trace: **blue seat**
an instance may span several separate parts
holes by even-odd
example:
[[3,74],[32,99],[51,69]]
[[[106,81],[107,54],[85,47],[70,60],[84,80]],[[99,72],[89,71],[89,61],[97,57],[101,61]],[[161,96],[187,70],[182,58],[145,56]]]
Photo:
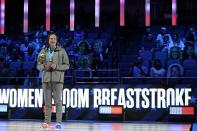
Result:
[[12,70],[17,71],[19,68],[20,70],[20,68],[22,64],[22,62],[11,62],[9,65],[9,69]]
[[89,33],[87,34],[87,38],[95,39],[98,38],[98,33],[94,32]]
[[88,38],[84,40],[86,41],[92,46],[94,43],[94,39],[90,38]]
[[184,59],[183,64],[184,69],[197,69],[197,61],[195,60],[185,60]]
[[73,71],[70,69],[68,70],[67,70],[65,74],[67,75],[65,76],[72,76],[73,75]]
[[128,63],[134,63],[137,57],[137,55],[124,55],[122,59],[122,62],[126,63],[130,62]]
[[100,38],[107,39],[111,39],[111,33],[106,32],[102,32],[100,35]]
[[81,40],[75,39],[77,40],[72,40],[72,45],[78,45]]
[[2,62],[0,62],[0,68],[2,69],[4,67],[4,63]]
[[130,63],[119,63],[118,65],[119,69],[129,69],[130,67]]
[[96,39],[102,42],[102,46],[105,48],[110,44],[110,40],[109,39],[99,38],[100,39]]
[[142,56],[143,61],[143,65],[147,67],[151,66],[150,65],[151,60],[152,62],[152,53],[149,51],[141,51],[140,54],[141,58]]
[[181,63],[179,59],[175,60],[171,60],[171,59],[167,61],[167,66],[170,66],[172,64],[181,64]]
[[197,77],[197,69],[187,69],[189,70],[185,70],[185,77]]
[[144,61],[146,60],[151,61],[152,59],[152,53],[149,51],[142,51],[141,50],[140,55]]
[[161,62],[163,67],[164,67],[166,63],[165,63],[167,60],[167,53],[165,52],[161,52],[157,51],[156,53],[155,51],[154,57],[155,59],[159,59]]
[[35,62],[23,62],[23,69],[26,70],[30,70],[34,68],[35,68]]
[[90,77],[90,71],[81,69],[77,69],[75,73],[77,78],[80,77]]

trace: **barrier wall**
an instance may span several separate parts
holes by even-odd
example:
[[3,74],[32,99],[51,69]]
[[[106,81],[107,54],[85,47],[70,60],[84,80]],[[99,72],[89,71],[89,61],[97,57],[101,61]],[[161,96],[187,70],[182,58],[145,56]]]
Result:
[[[62,96],[62,100],[65,113],[63,113],[64,117],[62,118],[69,120],[98,120],[98,105],[122,105],[124,108],[124,116],[123,120],[130,121],[170,121],[169,107],[173,106],[177,107],[190,106],[196,106],[197,90],[195,83],[191,84],[186,83],[178,84],[138,84],[97,84],[73,84],[75,85],[65,83]],[[42,112],[44,103],[43,100],[43,92],[41,86],[31,87],[16,85],[0,85],[0,105],[8,105],[8,117],[12,119],[43,119],[43,114]]]

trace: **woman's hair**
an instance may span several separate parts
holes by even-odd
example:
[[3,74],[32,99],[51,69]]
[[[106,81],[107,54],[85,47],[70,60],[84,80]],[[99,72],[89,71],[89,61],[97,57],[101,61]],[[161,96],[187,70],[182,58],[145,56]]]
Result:
[[180,43],[180,36],[176,33],[175,32],[172,36],[172,41],[174,38],[175,36],[178,43],[179,41]]
[[154,59],[153,62],[153,67],[155,67],[158,62],[160,65],[160,70],[162,68],[162,64],[160,60],[161,59]]
[[167,37],[169,42],[172,42],[172,38],[170,34],[166,34],[165,33],[164,38]]
[[55,35],[57,39],[57,45],[59,45],[58,41],[58,37],[55,33],[51,33],[47,36],[46,43],[46,48],[49,48],[50,44],[49,46],[49,39],[51,35]]
[[194,45],[191,44],[193,43],[187,42],[184,44],[186,45],[183,52],[183,59],[188,59],[189,55],[188,57],[187,50],[190,46],[191,47],[193,48],[193,52],[192,57],[194,60],[195,56],[195,49]]
[[96,40],[94,43],[93,48],[97,45],[99,47],[99,51],[97,52],[102,52],[102,41],[100,40]]
[[171,77],[171,71],[173,67],[175,67],[179,68],[180,72],[180,75],[183,76],[184,74],[184,69],[182,65],[178,64],[172,64],[168,67],[167,72],[167,77]]
[[97,44],[101,47],[102,47],[102,43],[103,44],[101,40],[95,40],[94,43],[94,45]]
[[86,47],[89,48],[89,44],[88,41],[84,40],[82,40],[78,42],[78,46],[82,45],[80,44],[85,44]]
[[171,59],[172,59],[172,55],[173,49],[177,49],[178,53],[178,58],[179,56],[178,60],[179,59],[183,58],[181,56],[181,49],[178,47],[174,46],[170,48],[169,57]]
[[83,40],[78,43],[78,47],[79,47],[83,44],[85,44],[85,47],[86,51],[89,51],[90,47],[89,48],[89,43],[87,41]]
[[137,66],[138,64],[142,64],[143,62],[143,58],[139,56],[140,57],[137,57],[134,65]]

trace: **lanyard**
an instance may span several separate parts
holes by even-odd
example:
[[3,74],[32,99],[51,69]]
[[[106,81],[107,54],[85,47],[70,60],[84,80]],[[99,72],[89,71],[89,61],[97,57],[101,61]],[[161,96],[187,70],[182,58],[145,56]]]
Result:
[[48,55],[49,61],[52,61],[52,58],[54,54],[54,49],[52,52],[50,48],[49,47],[48,51]]

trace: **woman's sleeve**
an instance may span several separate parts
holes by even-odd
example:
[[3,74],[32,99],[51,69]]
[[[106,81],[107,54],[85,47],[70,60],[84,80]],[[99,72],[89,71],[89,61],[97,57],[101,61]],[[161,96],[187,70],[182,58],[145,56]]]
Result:
[[70,66],[69,63],[69,59],[67,54],[65,50],[63,48],[62,55],[62,63],[61,64],[57,64],[56,70],[64,71],[70,68],[68,67]]

